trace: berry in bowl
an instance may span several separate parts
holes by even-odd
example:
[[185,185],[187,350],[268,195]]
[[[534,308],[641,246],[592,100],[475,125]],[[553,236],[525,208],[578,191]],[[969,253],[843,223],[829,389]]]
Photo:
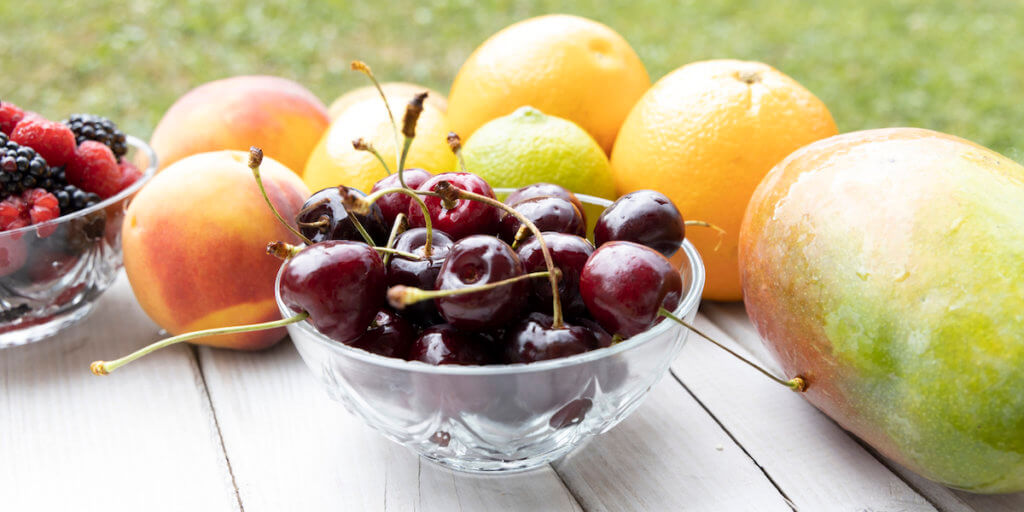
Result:
[[[121,266],[120,228],[126,203],[155,171],[155,153],[143,142],[121,133],[113,122],[102,117],[84,114],[73,115],[63,122],[54,122],[32,113],[26,113],[10,102],[0,103],[0,348],[28,343],[49,337],[89,313],[96,298],[110,286]],[[132,162],[145,163],[141,172]]]

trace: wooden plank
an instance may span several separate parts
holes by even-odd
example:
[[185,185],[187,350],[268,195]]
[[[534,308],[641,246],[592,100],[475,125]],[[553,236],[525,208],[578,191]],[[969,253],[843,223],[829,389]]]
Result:
[[183,346],[163,350],[103,378],[90,374],[88,366],[92,360],[119,356],[158,338],[158,329],[140,310],[123,276],[102,296],[92,316],[56,337],[26,346],[0,350],[0,502],[3,510],[240,510],[208,400],[191,348]]
[[555,469],[588,511],[750,510],[765,511],[791,511],[785,499],[746,454],[688,393],[669,375],[650,391],[641,407],[621,424],[563,460],[555,463]]
[[264,353],[242,353],[204,348],[200,349],[200,359],[245,512],[292,510],[504,510],[579,510],[578,504],[550,467],[527,473],[501,477],[476,477],[452,472],[421,460],[408,450],[385,439],[330,399],[306,368],[291,343],[287,341]]
[[[792,391],[773,383],[760,374],[706,341],[692,336],[681,355],[673,364],[673,371],[678,378],[757,462],[799,510],[870,510],[933,511],[935,507],[877,460],[837,425]],[[751,334],[738,325],[729,326],[729,331],[746,338],[739,344],[700,314],[697,323],[700,328],[716,339],[742,353],[744,348],[760,345],[759,339],[749,339]]]

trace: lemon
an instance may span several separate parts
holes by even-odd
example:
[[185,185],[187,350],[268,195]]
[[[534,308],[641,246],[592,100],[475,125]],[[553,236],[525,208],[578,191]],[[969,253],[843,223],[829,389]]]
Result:
[[463,155],[468,171],[479,175],[495,187],[516,188],[535,183],[545,182],[560,185],[574,192],[612,199],[616,197],[614,180],[608,160],[601,146],[582,128],[570,121],[558,117],[547,115],[532,107],[525,106],[508,115],[491,120],[479,128],[464,144]]

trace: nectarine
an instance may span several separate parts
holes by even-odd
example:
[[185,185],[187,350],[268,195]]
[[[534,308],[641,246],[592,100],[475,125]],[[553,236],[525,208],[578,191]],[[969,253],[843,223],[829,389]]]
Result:
[[[263,199],[248,165],[249,153],[238,151],[220,151],[197,154],[176,162],[157,175],[134,198],[127,210],[122,230],[124,265],[133,290],[141,306],[154,321],[173,334],[218,327],[268,321],[280,318],[274,296],[274,281],[281,261],[265,252],[266,243],[279,240],[297,243],[297,239],[277,221]],[[260,169],[269,199],[286,219],[293,219],[310,193],[298,176],[280,163],[266,157]],[[274,344],[284,336],[282,328],[273,330],[216,336],[202,340],[202,344],[242,349],[261,349]]]
[[294,81],[272,76],[239,76],[206,83],[193,89],[177,100],[166,112],[153,133],[151,145],[157,152],[162,169],[189,155],[205,152],[230,149],[245,150],[254,145],[262,148],[265,155],[275,159],[291,169],[302,170],[310,153],[329,124],[326,107],[313,93]]

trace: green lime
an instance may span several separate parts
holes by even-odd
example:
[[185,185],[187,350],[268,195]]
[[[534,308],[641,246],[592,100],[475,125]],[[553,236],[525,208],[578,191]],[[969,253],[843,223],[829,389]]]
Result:
[[468,171],[479,175],[495,187],[517,188],[531,184],[544,182],[558,184],[574,192],[612,199],[616,197],[614,183],[608,159],[599,145],[587,132],[572,122],[558,117],[547,115],[532,107],[525,106],[508,115],[491,120],[478,129],[464,144],[463,155]]

